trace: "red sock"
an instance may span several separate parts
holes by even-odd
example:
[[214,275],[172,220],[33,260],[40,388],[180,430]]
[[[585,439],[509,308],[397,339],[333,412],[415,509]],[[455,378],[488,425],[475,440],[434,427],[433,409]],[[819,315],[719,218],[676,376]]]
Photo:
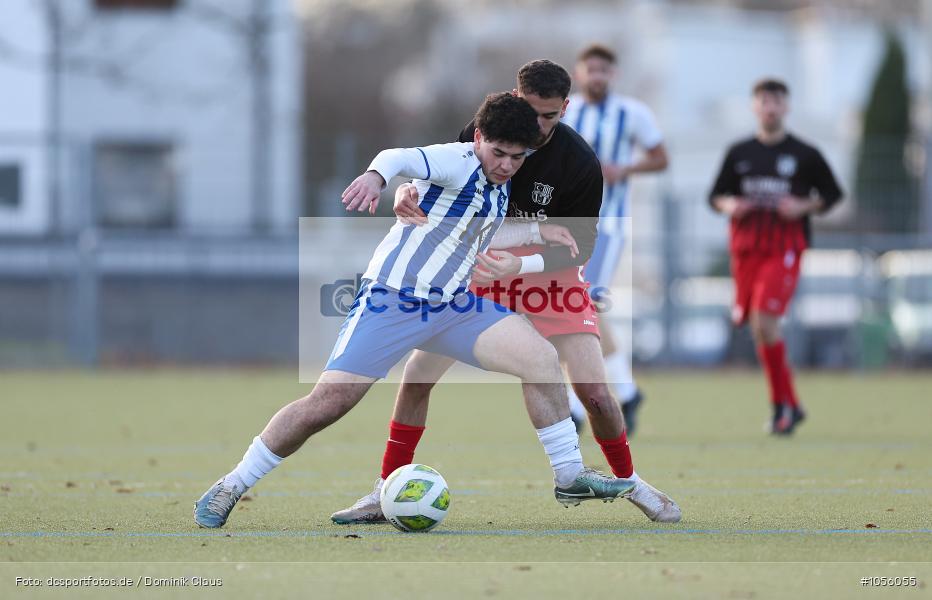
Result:
[[784,396],[784,402],[794,408],[798,408],[798,399],[795,390],[791,368],[786,358],[786,354],[784,348],[784,342],[779,342],[782,357],[781,366],[781,386]]
[[633,463],[630,450],[627,439],[626,432],[622,432],[621,436],[614,440],[604,440],[595,438],[610,466],[613,473],[616,477],[626,478],[631,476],[634,471]]
[[783,374],[785,362],[785,348],[782,340],[772,345],[768,346],[762,344],[757,346],[758,356],[767,376],[771,397],[771,404],[776,405],[781,404],[785,401],[784,378]]
[[798,406],[798,401],[793,383],[792,372],[787,360],[784,342],[781,340],[770,346],[759,345],[758,350],[761,361],[766,371],[771,391],[771,403],[776,404],[785,403],[794,408]]
[[390,433],[383,456],[381,476],[384,480],[397,468],[412,463],[417,445],[426,427],[408,425],[396,422],[392,420],[389,427]]

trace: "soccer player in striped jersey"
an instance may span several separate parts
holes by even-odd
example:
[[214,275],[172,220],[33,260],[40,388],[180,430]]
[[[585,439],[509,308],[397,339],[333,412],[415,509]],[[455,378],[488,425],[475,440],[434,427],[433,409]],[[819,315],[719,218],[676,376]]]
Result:
[[634,480],[609,477],[583,466],[577,433],[569,414],[564,385],[551,383],[563,376],[556,351],[524,318],[467,291],[477,254],[484,251],[503,220],[508,204],[509,180],[525,160],[526,152],[539,138],[536,112],[526,101],[505,93],[488,97],[475,116],[477,127],[473,142],[381,151],[367,171],[351,183],[342,196],[347,209],[373,212],[383,187],[395,175],[417,178],[428,223],[422,226],[396,223],[379,245],[365,273],[357,298],[345,320],[327,366],[310,394],[282,408],[253,440],[239,465],[218,481],[195,503],[194,522],[203,527],[222,527],[241,495],[315,434],[341,418],[359,402],[376,380],[384,377],[395,362],[415,348],[446,355],[484,369],[510,374],[522,378],[526,409],[553,467],[556,499],[565,505],[595,498],[610,501],[633,492]]
[[[595,248],[585,270],[585,277],[596,290],[610,287],[624,249],[624,234],[621,217],[628,216],[628,196],[630,176],[638,174],[662,171],[667,167],[668,161],[662,134],[650,109],[639,100],[611,92],[610,86],[615,75],[616,56],[609,48],[594,43],[582,50],[578,57],[574,73],[579,92],[571,96],[563,121],[579,133],[594,149],[601,163],[604,182],[598,236]],[[643,397],[632,376],[629,359],[617,345],[608,326],[603,320],[600,325],[607,379],[615,384],[615,391],[621,403],[629,434],[633,433],[637,424],[636,416]],[[636,156],[635,148],[643,149],[643,156]]]
[[[599,206],[602,199],[602,178],[599,162],[588,143],[561,121],[572,81],[564,68],[548,60],[537,60],[520,67],[515,93],[528,101],[536,111],[543,138],[513,178],[508,215],[526,235],[496,236],[493,243],[497,251],[478,258],[476,294],[497,301],[504,291],[510,307],[527,318],[537,331],[555,346],[574,388],[584,400],[593,434],[615,477],[635,479],[637,485],[628,499],[654,522],[677,522],[682,517],[679,507],[669,497],[640,478],[635,472],[620,406],[607,386],[599,341],[598,315],[588,295],[588,286],[580,274],[596,243]],[[425,427],[431,390],[454,361],[447,357],[418,350],[408,359],[389,428],[389,436],[374,489],[349,507],[330,516],[338,524],[384,523],[378,496],[384,479],[396,468],[411,463]],[[425,222],[422,193],[402,185],[396,194],[395,214],[412,222]],[[460,141],[473,138],[475,123],[471,123],[460,133]],[[572,235],[572,243],[566,243],[566,233]],[[539,305],[542,294],[550,299]]]
[[735,325],[749,323],[759,358],[767,376],[773,413],[769,428],[772,434],[790,435],[806,415],[798,401],[779,323],[791,300],[798,281],[802,256],[810,241],[810,215],[824,213],[840,200],[842,192],[829,166],[819,151],[786,131],[784,121],[788,108],[788,87],[781,80],[765,79],[753,85],[752,108],[758,122],[757,134],[730,146],[709,197],[713,209],[730,217],[730,238],[731,268],[735,284],[735,303],[732,316]]

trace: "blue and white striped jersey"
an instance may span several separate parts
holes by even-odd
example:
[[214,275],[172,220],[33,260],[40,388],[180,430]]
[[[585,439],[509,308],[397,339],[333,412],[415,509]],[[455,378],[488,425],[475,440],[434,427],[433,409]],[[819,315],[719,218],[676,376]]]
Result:
[[374,159],[369,168],[378,172],[387,182],[396,175],[413,178],[419,193],[419,205],[428,218],[428,223],[418,226],[396,222],[376,250],[363,277],[403,293],[419,298],[447,302],[468,289],[471,273],[478,253],[485,251],[506,215],[511,182],[499,185],[488,182],[474,151],[474,143],[441,144],[418,148],[384,150]]
[[[593,148],[602,164],[626,165],[633,162],[635,145],[645,149],[653,149],[663,141],[663,136],[657,125],[652,111],[644,104],[636,99],[611,93],[600,103],[589,103],[581,93],[571,95],[563,121],[580,134]],[[611,217],[625,217],[628,183],[623,181],[604,188],[600,216]]]

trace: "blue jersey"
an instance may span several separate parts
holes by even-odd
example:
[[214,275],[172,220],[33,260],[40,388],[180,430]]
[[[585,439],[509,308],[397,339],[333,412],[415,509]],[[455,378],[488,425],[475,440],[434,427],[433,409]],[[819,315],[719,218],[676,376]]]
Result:
[[416,178],[414,182],[419,192],[419,204],[429,222],[419,226],[396,222],[377,248],[363,277],[413,297],[448,302],[468,288],[471,272],[478,254],[486,249],[496,231],[501,225],[507,210],[511,183],[497,184],[488,181],[474,152],[474,143],[441,144],[418,148],[385,150],[377,156],[368,169],[380,172],[386,182],[395,175]]

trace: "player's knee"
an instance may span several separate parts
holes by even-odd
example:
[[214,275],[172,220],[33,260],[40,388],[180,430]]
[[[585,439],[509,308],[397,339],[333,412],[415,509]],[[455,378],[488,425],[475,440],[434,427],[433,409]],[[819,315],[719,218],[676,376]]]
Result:
[[563,376],[558,354],[554,346],[539,335],[536,340],[526,348],[521,361],[522,379],[539,382],[563,382]]
[[583,384],[577,385],[575,390],[581,402],[588,413],[599,416],[609,414],[620,413],[617,403],[609,390],[607,385],[603,383],[593,383],[591,384]]
[[404,370],[402,386],[412,392],[425,392],[428,394],[439,378],[439,375],[426,367],[418,364],[413,360],[406,364]]
[[430,382],[414,381],[406,381],[401,384],[399,391],[399,399],[403,401],[407,404],[414,404],[418,405],[429,400],[430,393],[435,384]]
[[780,333],[779,322],[775,319],[760,315],[751,321],[751,330],[752,336],[757,344],[761,344],[769,346],[780,340]]

